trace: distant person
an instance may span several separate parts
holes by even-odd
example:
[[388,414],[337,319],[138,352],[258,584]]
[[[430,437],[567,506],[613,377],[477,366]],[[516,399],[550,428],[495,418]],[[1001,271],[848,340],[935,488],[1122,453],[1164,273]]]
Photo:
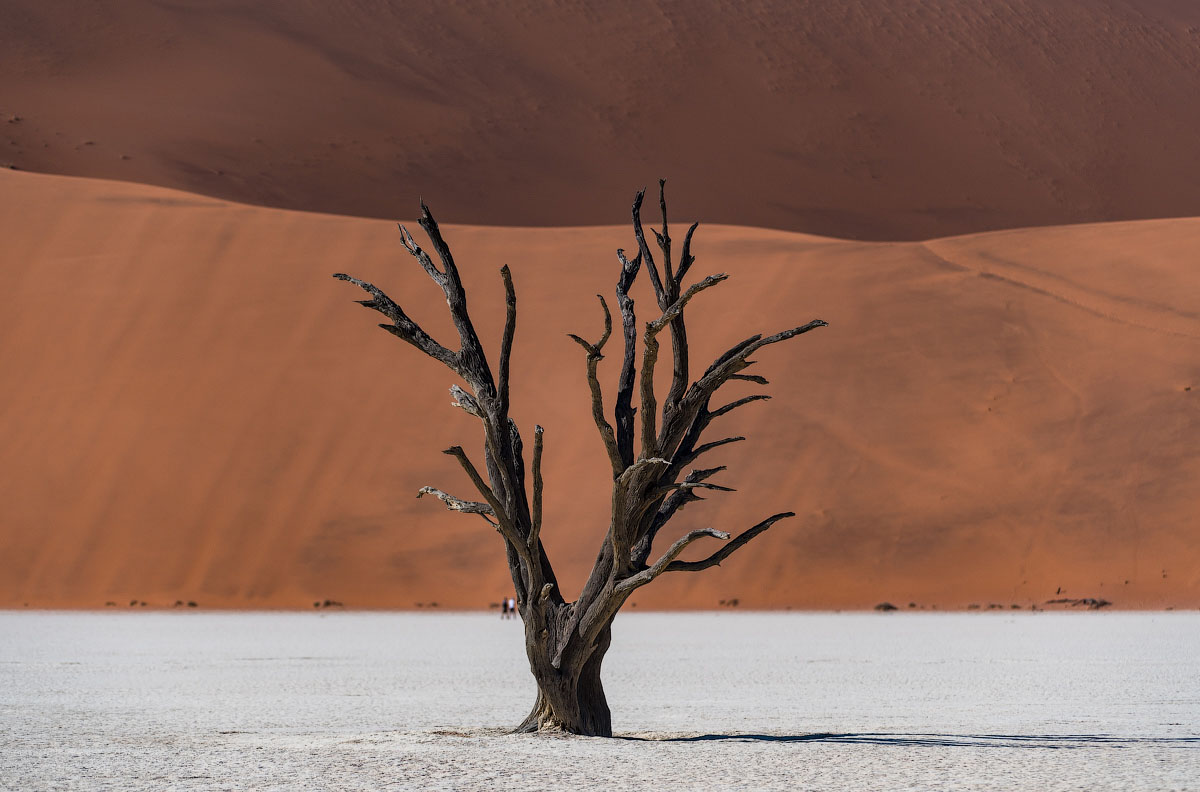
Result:
[[509,608],[509,599],[506,597],[502,597],[501,603],[502,615],[502,620],[508,618]]
[[516,606],[515,599],[511,598],[506,598],[506,606],[508,618],[516,618]]

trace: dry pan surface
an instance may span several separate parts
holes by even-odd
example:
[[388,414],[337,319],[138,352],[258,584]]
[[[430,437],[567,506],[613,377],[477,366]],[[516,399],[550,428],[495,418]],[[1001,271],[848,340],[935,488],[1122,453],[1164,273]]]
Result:
[[531,706],[533,690],[521,649],[520,624],[481,614],[26,613],[0,612],[0,737],[0,789],[733,789],[900,789],[1159,790],[1200,789],[1200,616],[1191,613],[1009,614],[635,614],[619,617],[605,675],[619,739],[511,736],[505,732]]

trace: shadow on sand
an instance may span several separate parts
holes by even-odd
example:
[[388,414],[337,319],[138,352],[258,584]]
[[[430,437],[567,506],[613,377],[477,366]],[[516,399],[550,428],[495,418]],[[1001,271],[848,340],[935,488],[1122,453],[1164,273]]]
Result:
[[800,735],[745,734],[663,735],[625,735],[621,739],[646,741],[675,742],[738,741],[753,742],[856,743],[897,746],[988,747],[1058,749],[1069,749],[1106,746],[1113,747],[1156,746],[1160,747],[1200,749],[1200,737],[1122,737],[1110,735],[958,735],[877,733],[816,733]]

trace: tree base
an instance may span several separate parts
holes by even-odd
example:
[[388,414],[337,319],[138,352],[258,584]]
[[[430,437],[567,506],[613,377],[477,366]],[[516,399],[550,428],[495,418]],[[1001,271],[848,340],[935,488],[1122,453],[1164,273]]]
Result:
[[578,701],[566,718],[557,712],[543,693],[539,692],[534,708],[526,718],[513,732],[520,734],[571,734],[583,736],[611,737],[612,733],[610,712],[601,690],[601,697],[586,704],[582,701]]
[[589,654],[557,669],[545,662],[539,653],[530,650],[531,666],[538,684],[538,696],[532,711],[516,729],[515,733],[569,734],[606,737],[612,737],[611,716],[600,677],[603,658],[611,642],[611,628],[606,628],[600,635]]

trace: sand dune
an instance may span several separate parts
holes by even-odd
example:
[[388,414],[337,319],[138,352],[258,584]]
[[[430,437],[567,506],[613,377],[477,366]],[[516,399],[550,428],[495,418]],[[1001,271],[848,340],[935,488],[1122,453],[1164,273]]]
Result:
[[620,224],[629,189],[661,174],[676,180],[679,212],[710,222],[778,228],[860,239],[920,239],[992,229],[1200,214],[1200,102],[1200,5],[1178,0],[948,0],[902,5],[885,0],[607,3],[551,2],[393,4],[379,0],[300,2],[296,0],[132,0],[118,4],[86,4],[64,0],[9,0],[0,9],[0,163],[30,170],[159,184],[256,204],[384,218],[410,213],[412,196],[423,195],[455,222],[494,225]]
[[[468,485],[441,448],[479,445],[471,418],[449,407],[449,374],[379,329],[333,272],[351,271],[381,284],[435,335],[449,330],[440,293],[405,254],[387,222],[250,207],[153,187],[0,171],[0,234],[5,287],[0,298],[0,606],[78,606],[195,600],[203,607],[306,607],[325,597],[362,607],[480,607],[507,589],[499,538],[484,525],[413,496],[426,483],[465,495]],[[1200,275],[1194,265],[1200,220],[1189,219],[1011,231],[914,243],[874,244],[728,226],[701,226],[696,272],[729,271],[730,282],[698,298],[692,310],[696,356],[701,360],[750,333],[823,317],[832,327],[760,355],[775,400],[725,418],[727,432],[751,438],[712,458],[730,467],[721,482],[741,489],[683,511],[675,526],[739,529],[776,510],[798,512],[715,571],[666,577],[637,596],[638,607],[710,607],[734,597],[745,607],[863,607],[883,600],[945,607],[1040,602],[1056,594],[1105,597],[1120,606],[1200,606],[1196,495],[1200,488]],[[578,587],[599,543],[608,509],[603,451],[589,419],[582,357],[565,333],[595,334],[601,325],[592,294],[613,289],[616,247],[631,245],[625,226],[520,230],[458,225],[447,230],[470,288],[473,312],[493,343],[501,322],[500,264],[512,265],[521,307],[515,362],[515,416],[527,433],[535,421],[546,427],[548,519],[544,535],[566,588]]]

